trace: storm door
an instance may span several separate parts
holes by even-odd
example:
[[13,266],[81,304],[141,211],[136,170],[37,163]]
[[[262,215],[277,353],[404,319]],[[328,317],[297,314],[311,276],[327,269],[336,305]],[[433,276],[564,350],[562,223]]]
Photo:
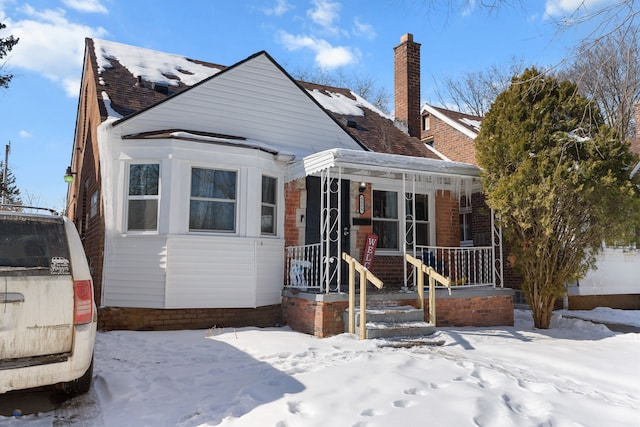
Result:
[[[326,175],[322,177],[306,177],[307,200],[305,234],[305,245],[322,243],[322,254],[321,267],[323,271],[323,287],[328,283],[331,290],[335,291],[347,283],[346,277],[347,271],[346,264],[341,261],[341,252],[350,253],[350,181],[333,177]],[[340,265],[340,272],[336,269]]]

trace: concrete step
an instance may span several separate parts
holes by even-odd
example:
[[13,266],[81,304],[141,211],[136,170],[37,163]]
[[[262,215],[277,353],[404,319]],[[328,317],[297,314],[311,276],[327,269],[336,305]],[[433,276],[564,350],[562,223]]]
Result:
[[[436,330],[435,326],[427,322],[421,321],[423,322],[400,322],[396,323],[390,322],[366,322],[366,339],[379,338],[410,337],[427,336],[434,334]],[[360,334],[360,328],[359,325],[356,329],[356,334]]]
[[[368,308],[366,312],[366,338],[380,338],[411,337],[428,336],[433,334],[436,330],[435,326],[429,323],[424,321],[424,311],[410,306],[399,306]],[[360,335],[360,307],[355,308],[355,334]],[[345,325],[345,331],[348,331],[348,310],[346,310],[344,315]]]
[[[385,307],[367,308],[366,313],[366,321],[375,323],[382,322],[389,322],[393,323],[406,322],[419,322],[424,321],[424,311],[411,306],[391,306],[389,307]],[[359,326],[360,318],[360,307],[355,307],[355,316],[356,326]],[[348,308],[345,312],[345,324],[348,325]]]

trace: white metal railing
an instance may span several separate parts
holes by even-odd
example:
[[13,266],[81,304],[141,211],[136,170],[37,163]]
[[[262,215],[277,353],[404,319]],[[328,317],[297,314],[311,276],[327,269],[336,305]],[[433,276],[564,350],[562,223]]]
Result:
[[[456,247],[416,246],[416,258],[420,259],[427,266],[431,267],[439,274],[450,279],[451,286],[495,286],[494,277],[493,248],[489,246],[477,247]],[[318,244],[291,246],[286,247],[285,272],[285,287],[318,292],[329,292],[333,290],[327,288],[324,268],[322,246]],[[411,270],[410,281],[415,277]],[[442,286],[438,282],[437,286]]]
[[286,247],[285,282],[285,287],[307,290],[318,291],[322,289],[321,276],[321,243],[308,245],[294,246]]
[[427,246],[416,246],[416,256],[422,259],[424,263],[434,269],[443,276],[450,278],[452,286],[494,286],[493,267],[493,249],[491,246],[475,247],[449,247]]

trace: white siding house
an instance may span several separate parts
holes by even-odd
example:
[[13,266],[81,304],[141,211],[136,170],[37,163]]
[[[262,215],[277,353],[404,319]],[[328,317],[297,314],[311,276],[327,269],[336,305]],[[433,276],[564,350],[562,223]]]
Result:
[[[102,304],[106,306],[160,308],[250,308],[279,303],[283,284],[284,224],[284,183],[288,165],[295,157],[336,147],[363,150],[356,142],[264,53],[260,53],[156,105],[123,119],[109,119],[100,125],[98,143],[101,171],[105,226],[105,260],[103,273]],[[272,220],[261,213],[263,176],[275,183],[275,201],[267,211],[276,215]],[[215,217],[202,224],[195,224],[198,209],[210,209]],[[196,183],[198,179],[221,188],[212,190]],[[147,182],[150,174],[157,174],[151,183]]]

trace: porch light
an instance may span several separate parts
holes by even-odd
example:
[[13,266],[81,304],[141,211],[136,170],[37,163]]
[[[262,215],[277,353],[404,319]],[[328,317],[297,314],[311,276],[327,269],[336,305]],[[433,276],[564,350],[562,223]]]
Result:
[[73,182],[74,176],[78,172],[72,172],[70,165],[69,167],[67,167],[64,177],[64,182],[69,184],[69,183]]
[[361,192],[361,193],[365,191],[367,185],[366,182],[361,182],[359,186],[359,192]]

